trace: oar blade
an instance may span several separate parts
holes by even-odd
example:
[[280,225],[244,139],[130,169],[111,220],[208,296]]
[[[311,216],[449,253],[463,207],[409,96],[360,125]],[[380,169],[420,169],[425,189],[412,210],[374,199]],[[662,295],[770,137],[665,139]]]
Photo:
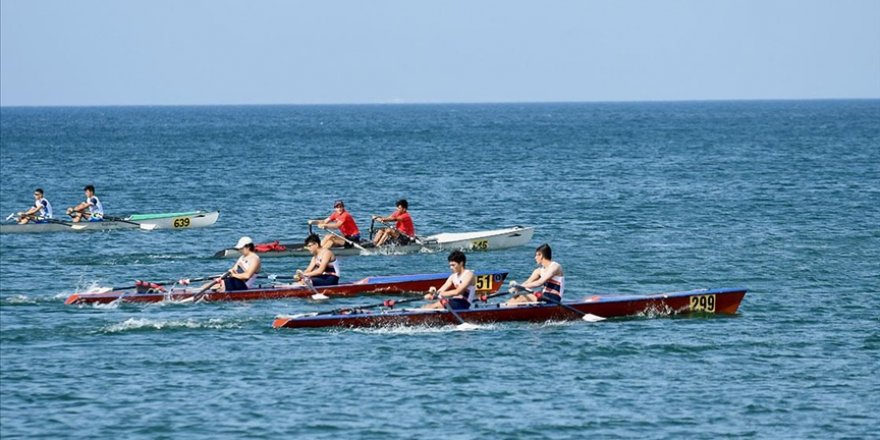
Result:
[[582,318],[583,321],[590,322],[599,322],[605,320],[606,318],[592,314],[588,313],[585,313]]
[[455,327],[457,331],[469,331],[476,330],[480,328],[479,326],[471,323],[466,322],[462,322],[462,323],[458,325]]
[[150,231],[155,229],[158,225],[156,224],[149,224],[139,223],[140,230],[141,229]]
[[327,296],[321,293],[315,293],[317,294],[313,294],[311,297],[312,300],[321,301],[327,300],[331,299]]

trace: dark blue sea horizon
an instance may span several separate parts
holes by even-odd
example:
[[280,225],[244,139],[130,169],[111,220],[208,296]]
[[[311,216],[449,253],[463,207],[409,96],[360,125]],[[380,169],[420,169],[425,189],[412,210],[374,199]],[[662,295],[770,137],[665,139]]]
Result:
[[[848,100],[571,103],[43,107],[0,107],[0,215],[28,208],[34,187],[43,187],[57,214],[82,200],[82,186],[94,184],[109,214],[220,209],[220,221],[211,229],[0,235],[0,436],[4,438],[379,438],[875,438],[880,380],[880,99]],[[222,272],[231,262],[210,257],[247,234],[257,241],[303,240],[307,219],[325,217],[341,198],[365,231],[371,214],[390,214],[398,198],[407,198],[419,234],[493,229],[516,224],[536,226],[535,239],[521,248],[468,254],[469,268],[510,270],[510,279],[523,280],[534,267],[533,248],[547,242],[566,271],[566,299],[602,293],[645,293],[742,286],[750,289],[736,316],[674,318],[652,314],[597,323],[498,324],[465,333],[449,328],[389,328],[370,330],[272,330],[274,316],[376,302],[385,296],[319,302],[292,300],[221,304],[64,306],[66,295],[91,286],[121,286],[138,279],[173,279]],[[341,258],[343,278],[446,271],[445,253]],[[301,258],[264,259],[264,273],[290,274],[308,262]]]

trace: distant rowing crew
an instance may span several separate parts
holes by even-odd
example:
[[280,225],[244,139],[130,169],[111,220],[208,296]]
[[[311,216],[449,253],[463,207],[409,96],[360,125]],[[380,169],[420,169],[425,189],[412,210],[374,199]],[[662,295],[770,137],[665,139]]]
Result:
[[[307,223],[329,231],[321,242],[321,247],[328,249],[334,246],[347,247],[360,247],[361,239],[360,230],[351,214],[347,211],[342,200],[337,200],[334,204],[334,211],[326,218],[322,220],[309,220]],[[416,237],[414,224],[408,209],[408,201],[402,198],[396,202],[396,210],[392,213],[385,217],[374,215],[370,217],[375,221],[379,221],[383,223],[395,222],[395,224],[379,230],[372,239],[371,245],[381,246],[390,240],[399,245],[406,245],[420,240]],[[333,233],[329,229],[338,229],[340,234]]]
[[[84,189],[86,200],[75,206],[67,208],[66,214],[71,217],[71,221],[75,223],[82,221],[84,219],[88,221],[99,221],[103,220],[104,214],[104,209],[100,200],[95,194],[95,189],[93,185],[86,185]],[[37,188],[34,192],[35,204],[25,211],[10,215],[7,220],[17,217],[19,224],[25,224],[30,222],[39,223],[47,223],[54,219],[54,215],[52,206],[48,199],[44,197],[44,192],[42,188]]]
[[[541,244],[535,251],[534,260],[539,266],[523,284],[512,286],[523,291],[506,304],[512,305],[542,301],[561,302],[564,292],[564,272],[562,266],[552,259],[552,248],[547,244]],[[454,310],[468,309],[474,303],[476,296],[476,278],[474,272],[466,268],[467,257],[462,251],[454,250],[448,256],[448,265],[451,273],[444,284],[438,289],[433,287],[423,298],[428,301],[437,301],[424,306],[425,309],[441,309],[448,308]],[[203,286],[201,291],[231,292],[253,289],[262,265],[261,259],[255,250],[255,245],[250,237],[245,236],[240,238],[235,248],[242,254],[224,275],[212,280]],[[297,269],[293,278],[296,283],[309,288],[338,285],[340,270],[338,260],[330,247],[324,247],[317,235],[311,234],[304,241],[304,245],[313,257],[304,269]],[[530,289],[541,289],[536,292]]]

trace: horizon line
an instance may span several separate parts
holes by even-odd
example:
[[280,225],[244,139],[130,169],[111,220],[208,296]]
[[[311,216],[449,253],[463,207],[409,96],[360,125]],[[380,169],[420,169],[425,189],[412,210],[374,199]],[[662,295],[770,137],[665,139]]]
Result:
[[717,98],[695,99],[661,99],[631,100],[588,100],[580,101],[576,100],[568,101],[564,100],[528,101],[435,101],[413,102],[396,101],[356,102],[300,103],[212,103],[190,104],[23,104],[7,105],[0,103],[0,108],[96,108],[119,107],[221,107],[274,106],[407,106],[434,105],[497,105],[501,104],[520,105],[549,104],[606,104],[629,103],[700,103],[723,102],[786,102],[809,101],[863,101],[880,100],[879,96],[877,97],[789,98]]

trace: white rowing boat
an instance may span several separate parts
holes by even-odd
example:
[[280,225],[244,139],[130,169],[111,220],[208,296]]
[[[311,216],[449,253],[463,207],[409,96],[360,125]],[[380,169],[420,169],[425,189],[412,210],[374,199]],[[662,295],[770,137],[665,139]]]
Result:
[[45,223],[29,223],[25,224],[11,223],[0,224],[0,233],[29,233],[97,231],[137,229],[151,230],[156,229],[184,229],[206,227],[214,224],[219,219],[219,211],[208,212],[204,211],[150,214],[136,214],[118,219],[107,219],[95,222],[85,221],[76,223],[58,219],[53,219]]
[[[424,237],[419,237],[420,243],[411,243],[407,245],[387,245],[379,247],[373,246],[369,241],[358,243],[364,248],[363,250],[352,247],[332,247],[334,254],[343,256],[383,254],[401,254],[421,252],[433,252],[447,250],[480,251],[503,249],[525,245],[531,240],[534,234],[534,227],[515,226],[502,229],[455,233],[441,233]],[[303,241],[287,244],[278,242],[257,244],[257,252],[261,257],[274,256],[310,256],[309,252],[303,247]],[[214,253],[216,258],[232,258],[241,255],[235,248],[227,248]]]

